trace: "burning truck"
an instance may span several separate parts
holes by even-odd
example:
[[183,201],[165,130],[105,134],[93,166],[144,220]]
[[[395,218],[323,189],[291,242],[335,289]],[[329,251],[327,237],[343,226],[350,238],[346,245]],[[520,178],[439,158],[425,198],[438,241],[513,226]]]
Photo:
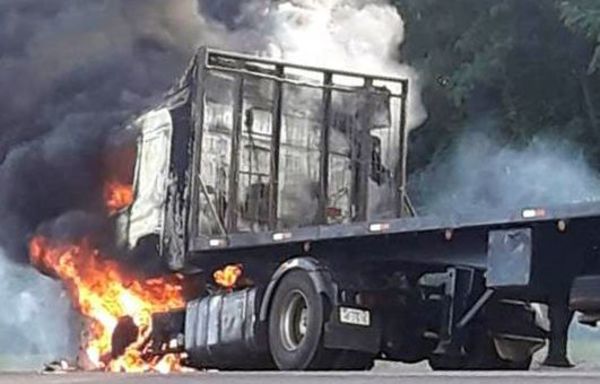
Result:
[[[162,103],[134,120],[126,130],[135,133],[138,141],[116,165],[125,171],[106,184],[105,199],[121,248],[146,263],[164,265],[173,275],[142,280],[133,277],[88,244],[64,245],[39,236],[30,243],[33,263],[63,279],[80,312],[90,319],[83,342],[81,359],[94,369],[131,372],[180,370],[183,364],[196,368],[310,370],[332,369],[363,370],[371,368],[375,359],[413,363],[427,360],[434,369],[528,369],[534,353],[551,340],[547,364],[566,366],[567,329],[572,315],[568,300],[572,285],[578,303],[594,301],[579,275],[595,273],[600,265],[590,254],[598,242],[600,208],[596,205],[518,209],[501,217],[419,217],[407,194],[407,79],[319,68],[204,48],[198,52],[185,75],[167,94]],[[549,305],[550,327],[536,304]],[[565,266],[560,259],[569,248],[572,262]]]

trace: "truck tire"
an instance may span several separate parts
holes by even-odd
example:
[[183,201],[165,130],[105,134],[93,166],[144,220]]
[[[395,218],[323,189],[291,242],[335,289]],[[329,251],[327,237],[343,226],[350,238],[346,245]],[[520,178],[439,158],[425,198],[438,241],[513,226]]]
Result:
[[336,356],[335,351],[324,349],[323,342],[324,323],[329,314],[327,302],[318,292],[311,278],[307,272],[299,270],[293,270],[283,277],[277,288],[270,308],[268,329],[270,350],[276,366],[281,370],[322,370],[334,368]]

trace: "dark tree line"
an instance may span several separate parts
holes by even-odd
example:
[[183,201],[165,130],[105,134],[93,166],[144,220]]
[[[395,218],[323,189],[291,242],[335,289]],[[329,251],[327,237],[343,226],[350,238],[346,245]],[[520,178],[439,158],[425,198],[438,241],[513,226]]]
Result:
[[600,0],[394,0],[406,20],[407,40],[402,49],[403,57],[423,73],[423,97],[430,117],[423,127],[413,133],[411,163],[416,170],[426,166],[436,154],[448,147],[467,130],[477,129],[478,121],[484,118],[494,120],[498,130],[494,134],[506,145],[520,147],[539,135],[557,137],[581,146],[588,160],[595,168],[600,168]]

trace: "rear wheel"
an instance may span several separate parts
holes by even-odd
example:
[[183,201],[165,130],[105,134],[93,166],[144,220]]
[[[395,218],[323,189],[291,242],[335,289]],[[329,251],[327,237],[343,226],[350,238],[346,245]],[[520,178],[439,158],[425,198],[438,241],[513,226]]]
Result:
[[283,277],[274,296],[269,315],[269,343],[272,356],[278,368],[282,370],[308,370],[331,369],[334,365],[336,357],[335,351],[325,349],[322,342],[323,337],[323,324],[328,315],[327,304],[324,299],[317,291],[308,273],[304,271],[292,271]]

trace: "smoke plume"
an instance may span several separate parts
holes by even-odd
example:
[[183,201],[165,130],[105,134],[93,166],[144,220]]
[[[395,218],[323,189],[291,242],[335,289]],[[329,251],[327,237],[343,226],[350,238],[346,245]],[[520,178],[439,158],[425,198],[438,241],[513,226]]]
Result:
[[600,200],[600,177],[589,165],[582,152],[575,145],[555,137],[536,137],[527,144],[519,147],[501,141],[493,132],[497,132],[497,127],[490,127],[489,123],[481,123],[478,130],[471,130],[456,140],[455,144],[447,151],[439,156],[426,170],[411,177],[411,189],[418,198],[418,209],[421,214],[442,216],[453,215],[467,215],[485,218],[495,214],[502,215],[525,208],[548,206],[595,201]]
[[404,23],[398,10],[386,0],[253,0],[249,1],[215,0],[200,0],[200,7],[205,18],[203,24],[205,29],[211,30],[209,43],[220,46],[299,63],[375,74],[393,75],[409,79],[411,86],[409,100],[409,127],[414,128],[424,121],[426,114],[421,102],[418,73],[409,66],[401,64],[400,47],[405,38]]
[[38,365],[58,356],[70,356],[75,353],[73,335],[72,331],[77,329],[74,316],[70,312],[70,300],[63,294],[61,284],[46,277],[41,277],[38,273],[30,268],[12,263],[3,254],[0,258],[0,299],[3,304],[3,313],[0,317],[0,352],[3,356],[4,365],[13,356],[24,356],[19,358],[14,357],[10,362],[10,367],[0,366],[0,369],[26,369],[28,364]]

